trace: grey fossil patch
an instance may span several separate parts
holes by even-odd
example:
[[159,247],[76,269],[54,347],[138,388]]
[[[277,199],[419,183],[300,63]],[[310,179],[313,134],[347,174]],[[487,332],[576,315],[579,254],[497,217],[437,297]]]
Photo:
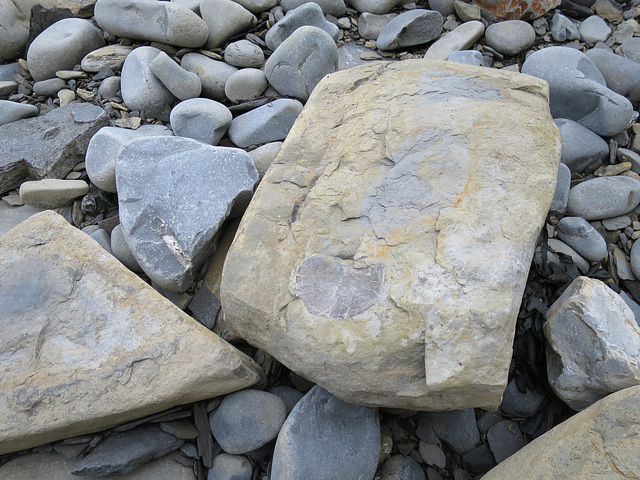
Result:
[[350,266],[350,261],[318,255],[311,255],[302,262],[296,273],[296,293],[302,300],[310,313],[327,317],[341,319],[348,316],[352,317],[364,312],[377,301],[382,281],[382,268],[370,268],[356,269]]

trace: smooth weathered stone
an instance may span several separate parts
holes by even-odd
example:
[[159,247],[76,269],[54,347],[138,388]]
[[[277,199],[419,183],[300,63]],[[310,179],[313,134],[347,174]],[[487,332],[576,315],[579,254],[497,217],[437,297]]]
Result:
[[523,392],[519,389],[515,379],[510,381],[505,390],[502,403],[500,407],[503,412],[514,417],[530,417],[536,414],[542,405],[545,399],[544,395],[530,388],[525,387]]
[[268,81],[265,73],[261,70],[253,68],[245,68],[237,71],[230,75],[224,85],[224,95],[233,102],[237,102],[251,100],[260,96],[268,88]]
[[291,99],[278,99],[268,104],[257,108],[235,118],[231,123],[228,133],[229,137],[237,146],[244,148],[255,145],[282,140],[286,137],[303,108],[299,101]]
[[385,14],[391,11],[394,7],[402,5],[408,0],[348,0],[348,3],[361,13]]
[[112,253],[111,248],[111,242],[109,233],[105,230],[100,228],[88,235],[93,239],[110,254]]
[[617,93],[626,97],[633,102],[640,101],[640,85],[637,80],[640,76],[640,64],[621,56],[600,48],[595,48],[586,52],[587,57],[597,66],[605,79],[608,87]]
[[302,26],[297,29],[287,38],[280,45],[265,63],[264,71],[270,84],[281,94],[294,97],[302,100],[306,100],[315,86],[324,76],[337,70],[338,62],[337,46],[330,35],[320,28],[312,26]]
[[508,420],[503,420],[492,427],[487,434],[487,441],[496,460],[499,463],[515,453],[524,446],[524,440],[520,429],[518,423]]
[[114,45],[110,45],[91,51],[82,59],[80,64],[83,71],[88,72],[99,72],[102,68],[107,67],[115,71],[120,71],[127,55],[134,49],[130,46],[116,44]]
[[587,45],[592,46],[599,42],[603,42],[608,38],[611,33],[611,29],[607,24],[603,18],[596,15],[592,15],[583,21],[578,28],[581,38]]
[[26,118],[37,116],[39,112],[37,106],[33,105],[25,104],[4,100],[0,100],[0,125],[2,125]]
[[461,50],[452,53],[446,60],[459,63],[463,63],[468,65],[479,66],[484,66],[484,58],[481,52],[474,50]]
[[568,166],[571,171],[580,173],[586,170],[606,161],[609,155],[609,144],[599,136],[587,128],[572,120],[561,118],[556,118],[555,122],[559,129],[562,137],[562,151],[561,162]]
[[108,125],[108,117],[104,110],[96,106],[88,104],[74,104],[54,109],[45,115],[20,120],[0,126],[0,162],[0,194],[18,187],[25,181],[47,178],[64,178],[76,164],[82,161],[91,136],[103,126]]
[[98,88],[98,98],[104,100],[108,100],[114,98],[120,92],[121,88],[121,76],[111,76],[103,80]]
[[549,213],[553,215],[564,215],[567,207],[571,180],[571,172],[568,166],[564,163],[560,163],[558,170],[556,189],[550,208]]
[[194,98],[181,102],[172,109],[170,118],[172,127],[175,135],[178,136],[191,138],[212,145],[217,145],[226,132],[232,120],[232,115],[228,108],[220,103],[210,99],[198,98]]
[[215,249],[215,235],[225,219],[245,207],[251,197],[258,175],[250,156],[241,150],[224,147],[214,147],[189,138],[164,136],[137,139],[127,144],[119,151],[116,163],[116,177],[120,218],[125,238],[139,264],[151,279],[167,290],[183,292],[191,285],[195,275]]
[[515,471],[520,480],[537,480],[543,478],[549,480],[581,480],[587,478],[598,478],[616,480],[626,480],[634,478],[640,470],[640,458],[637,454],[640,444],[640,387],[632,387],[610,395],[583,411],[565,421],[526,446],[483,476],[483,480],[513,480]]
[[561,0],[474,0],[482,9],[484,14],[491,19],[498,21],[519,19],[526,20],[532,20],[541,16],[560,5]]
[[257,22],[256,17],[248,10],[238,3],[231,0],[202,0],[200,3],[200,12],[202,17],[208,28],[208,38],[205,44],[205,48],[210,50],[214,48],[221,47],[235,35],[247,30]]
[[446,60],[456,51],[464,50],[472,46],[483,35],[485,28],[481,21],[470,21],[462,24],[432,44],[428,49],[424,56],[425,59]]
[[177,98],[169,90],[151,71],[150,64],[162,51],[153,47],[145,46],[134,49],[127,57],[122,67],[121,82],[121,92],[123,100],[130,109],[141,111],[145,116],[159,119],[165,121],[169,120],[170,111]]
[[383,29],[391,20],[397,16],[397,14],[393,13],[382,15],[378,15],[365,12],[360,15],[358,19],[358,31],[361,37],[361,38],[369,40],[376,40]]
[[487,45],[500,53],[511,56],[516,55],[530,48],[535,41],[536,36],[534,28],[527,22],[520,20],[506,20],[508,21],[499,22],[488,26],[485,33],[485,40]]
[[258,68],[262,66],[264,62],[264,54],[261,47],[247,40],[240,40],[230,44],[225,48],[224,55],[225,62],[239,68]]
[[[0,435],[0,453],[11,452],[86,433],[98,431],[181,404],[225,394],[251,385],[259,379],[257,367],[246,357],[173,306],[135,275],[128,271],[85,234],[71,226],[59,215],[47,210],[28,219],[0,239],[0,292],[0,321],[3,333],[1,349],[6,355],[0,365],[0,414],[3,420]],[[86,318],[91,318],[91,328],[87,329]]]
[[225,84],[228,78],[239,69],[221,61],[214,60],[204,55],[196,53],[187,53],[181,60],[181,66],[186,70],[195,73],[200,79],[202,86],[202,96],[219,101],[225,100]]
[[278,154],[282,145],[282,142],[273,142],[262,145],[249,153],[254,160],[254,164],[259,174],[261,179],[274,161]]
[[214,458],[212,466],[209,470],[207,480],[251,480],[253,472],[252,464],[245,456],[239,455],[233,455],[222,453]]
[[570,246],[583,257],[591,262],[598,262],[603,260],[607,255],[607,245],[605,240],[599,232],[588,222],[584,218],[576,217],[564,217],[557,223],[557,232],[559,238]]
[[273,51],[278,47],[297,29],[303,26],[314,26],[323,30],[332,37],[334,41],[338,40],[339,28],[335,25],[325,19],[322,9],[317,3],[312,2],[308,2],[290,11],[279,21],[269,29],[265,37],[265,41],[268,47]]
[[110,238],[110,243],[111,253],[127,268],[133,272],[142,273],[143,271],[133,255],[129,246],[126,241],[122,230],[122,226],[118,223],[112,230]]
[[35,95],[48,96],[52,96],[57,94],[62,88],[66,87],[66,82],[59,78],[49,78],[49,79],[36,82],[33,85],[33,92]]
[[[220,295],[227,323],[245,339],[275,356],[279,361],[349,402],[421,409],[459,409],[474,406],[497,407],[506,384],[516,317],[538,234],[554,193],[560,150],[560,136],[548,113],[545,84],[528,76],[448,62],[409,60],[396,63],[375,63],[331,74],[316,87],[246,212],[237,237],[226,258]],[[509,209],[496,212],[495,205],[509,204]],[[518,140],[508,133],[517,130]]]
[[161,2],[153,0],[97,0],[95,7],[95,19],[101,28],[115,36],[127,38],[161,42],[182,47],[197,48],[203,46],[207,39],[209,33],[205,21],[185,6],[172,2]]
[[20,197],[24,204],[44,209],[61,207],[76,198],[84,195],[88,192],[89,188],[88,184],[82,180],[42,179],[44,180],[28,181],[23,183],[20,187]]
[[582,410],[609,394],[632,386],[640,384],[640,367],[637,362],[640,355],[640,330],[631,310],[621,298],[601,281],[585,277],[578,277],[549,309],[543,329],[548,345],[546,351],[549,382],[556,395],[574,410]]
[[570,189],[567,210],[568,215],[581,217],[587,220],[597,220],[614,217],[628,213],[640,203],[640,181],[626,176],[613,176],[589,179],[577,185]]
[[27,54],[27,61],[29,72],[34,80],[44,80],[55,76],[56,71],[72,69],[85,55],[91,51],[104,46],[104,40],[99,29],[95,27],[87,20],[75,18],[68,18],[56,22],[36,37],[29,47]]
[[557,265],[557,266],[561,267],[562,263],[558,256],[553,252],[561,253],[569,255],[580,271],[584,274],[590,269],[590,263],[581,256],[568,245],[560,240],[553,238],[548,240],[548,245],[550,249],[547,253],[548,263]]
[[372,480],[376,470],[380,449],[380,428],[377,410],[344,402],[318,386],[314,386],[295,406],[282,427],[276,443],[270,479],[275,480],[295,480],[299,479],[316,480],[331,478],[346,480]]
[[388,459],[381,465],[380,472],[380,478],[386,480],[427,480],[424,472],[416,460],[410,457],[404,457],[401,455],[394,455]]
[[432,10],[416,9],[404,12],[391,20],[381,31],[376,41],[377,47],[382,50],[391,50],[423,44],[433,40],[439,36],[442,30],[443,20],[442,16],[439,12]]
[[556,11],[551,20],[550,24],[550,28],[553,39],[558,42],[562,42],[576,40],[580,40],[580,35],[577,24],[567,17]]
[[434,430],[438,437],[444,442],[457,454],[462,454],[476,447],[480,442],[480,435],[476,423],[475,414],[473,409],[466,409],[443,412],[434,412],[426,414],[430,420]]
[[[56,453],[31,453],[26,455],[22,455],[0,467],[0,477],[9,480],[32,480],[36,479],[59,480],[78,480],[82,478],[70,473],[75,464],[74,460],[69,460]],[[180,463],[180,455],[175,453],[153,460],[130,473],[122,475],[116,474],[97,477],[103,480],[196,480],[193,469]]]
[[199,97],[201,92],[201,81],[197,75],[182,68],[164,52],[160,52],[149,64],[149,68],[154,75],[158,78],[171,94],[180,100],[184,100]]
[[482,16],[482,12],[480,7],[473,3],[467,3],[462,0],[454,0],[454,8],[455,12],[460,19],[464,22],[473,21],[477,21],[481,20]]
[[[346,6],[344,0],[311,0],[322,8],[323,13],[334,16],[334,17],[338,18],[342,16],[346,13]],[[287,12],[307,2],[307,0],[281,0],[279,3],[286,13]]]

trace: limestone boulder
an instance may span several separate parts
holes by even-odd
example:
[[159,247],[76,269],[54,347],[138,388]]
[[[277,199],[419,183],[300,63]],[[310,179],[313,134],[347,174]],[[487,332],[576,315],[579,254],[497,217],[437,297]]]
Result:
[[220,297],[227,324],[251,343],[269,352],[284,364],[343,399],[354,403],[423,409],[497,408],[507,382],[516,318],[536,240],[553,197],[560,154],[560,136],[549,114],[547,85],[530,76],[432,60],[412,60],[396,63],[378,62],[331,74],[317,85],[256,192],[225,260]]
[[619,480],[636,478],[640,468],[640,457],[637,453],[640,446],[640,385],[610,395],[562,423],[529,444],[491,470],[481,478],[485,480],[512,480],[516,471],[517,478],[523,480],[567,480],[598,479]]
[[3,333],[0,342],[0,455],[62,439],[101,430],[178,405],[213,397],[248,387],[260,379],[259,368],[251,360],[185,314],[123,266],[87,235],[72,227],[59,215],[47,210],[34,216],[0,237],[0,327]]

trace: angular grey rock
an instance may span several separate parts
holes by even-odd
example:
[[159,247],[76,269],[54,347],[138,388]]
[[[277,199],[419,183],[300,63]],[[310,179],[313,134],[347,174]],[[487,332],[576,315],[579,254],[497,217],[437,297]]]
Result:
[[368,40],[376,40],[383,29],[390,21],[398,15],[397,13],[391,13],[383,15],[378,15],[365,12],[360,15],[358,19],[358,31],[361,37],[362,38]]
[[556,118],[555,123],[559,129],[562,139],[562,151],[561,162],[569,167],[570,171],[580,173],[588,169],[596,167],[607,160],[609,156],[609,146],[600,136],[575,121],[563,118]]
[[557,223],[557,233],[559,238],[571,247],[583,257],[590,262],[598,262],[603,260],[608,254],[606,241],[598,231],[588,222],[584,218],[576,217],[564,217]]
[[229,109],[222,104],[211,99],[199,98],[193,98],[181,102],[172,109],[170,117],[171,126],[176,136],[191,138],[212,145],[217,145],[226,132],[232,120],[232,115]]
[[503,461],[521,449],[525,445],[521,430],[516,422],[509,420],[503,420],[492,427],[487,434],[487,441],[496,460],[499,463]]
[[547,262],[562,268],[563,263],[556,253],[561,253],[570,256],[572,260],[583,274],[587,273],[590,267],[590,263],[586,260],[568,245],[560,240],[553,238],[548,240],[547,244],[550,250],[547,251]]
[[254,99],[260,96],[268,87],[268,81],[266,75],[262,70],[251,68],[243,68],[230,75],[224,85],[224,95],[233,102],[240,102]]
[[608,38],[611,33],[611,29],[607,24],[603,18],[597,15],[592,15],[581,22],[578,28],[581,38],[587,45],[592,46],[599,42],[603,42]]
[[245,456],[239,455],[233,455],[222,453],[213,458],[213,463],[208,472],[207,480],[251,480],[253,472],[253,468],[251,463]]
[[622,389],[640,384],[640,367],[638,360],[640,353],[640,330],[632,312],[623,299],[601,281],[585,277],[577,277],[549,309],[543,329],[548,345],[546,351],[549,382],[556,395],[574,410],[583,410],[605,396]]
[[378,37],[376,42],[377,46],[380,50],[393,50],[401,48],[424,44],[436,39],[441,33],[443,25],[443,19],[439,12],[432,10],[417,9],[404,12],[393,19],[383,28]]
[[66,87],[66,81],[62,79],[58,78],[49,78],[49,79],[36,82],[33,85],[33,90],[34,94],[43,96],[47,96],[54,95],[63,88]]
[[[45,211],[30,218],[0,238],[0,326],[3,333],[0,347],[4,353],[0,360],[0,420],[3,426],[0,435],[0,454],[7,453],[105,429],[182,404],[202,400],[250,386],[260,379],[259,369],[250,359],[214,335],[164,299],[137,276],[128,271],[94,241],[52,211]],[[91,328],[87,328],[86,318],[91,318]]]
[[[472,46],[483,34],[485,30],[484,25],[479,21],[470,21],[461,24],[443,37],[434,42],[428,49],[424,56],[425,59],[430,59],[445,60],[450,59],[451,55],[457,51],[464,50]],[[482,65],[482,63],[476,65]]]
[[[343,16],[346,12],[346,6],[344,0],[311,0],[312,2],[317,4],[321,7],[324,14],[332,15],[337,18]],[[300,6],[308,2],[310,0],[281,0],[279,3],[286,13],[287,12]]]
[[446,60],[470,65],[479,66],[484,66],[484,58],[481,52],[474,50],[461,50],[452,53]]
[[30,74],[36,81],[54,77],[57,70],[70,70],[81,61],[84,56],[91,51],[104,46],[104,40],[100,31],[87,20],[76,18],[67,18],[57,22],[50,26],[34,39],[27,52],[27,62]]
[[142,269],[133,255],[129,246],[126,241],[122,230],[122,226],[120,224],[113,228],[110,238],[110,247],[112,255],[116,258],[126,267],[133,272],[142,273]]
[[543,395],[525,386],[525,392],[521,392],[518,387],[515,378],[508,383],[503,396],[503,400],[500,407],[503,412],[509,415],[516,417],[525,418],[530,417],[536,414],[542,405],[545,399]]
[[176,101],[176,99],[160,80],[151,72],[150,65],[161,52],[158,48],[145,46],[134,49],[127,57],[123,65],[121,75],[121,94],[126,105],[132,110],[140,111],[145,116],[159,119],[163,121],[169,121],[170,110]]
[[556,42],[562,42],[576,40],[580,40],[580,33],[576,24],[569,18],[556,11],[551,19],[550,26],[552,37]]
[[446,464],[446,457],[444,453],[440,447],[436,444],[429,444],[422,441],[419,444],[419,453],[422,458],[426,464],[435,466],[439,468],[445,468]]
[[567,210],[567,214],[583,218],[587,220],[597,220],[614,217],[628,213],[640,203],[640,181],[624,176],[613,176],[589,179],[577,185],[570,189]]
[[269,29],[265,37],[265,41],[269,49],[275,51],[294,31],[303,26],[314,26],[323,30],[332,37],[334,41],[338,41],[339,32],[339,28],[334,24],[326,20],[321,7],[317,3],[309,2],[301,5],[291,10],[279,21]]
[[209,32],[206,24],[200,17],[186,7],[174,2],[160,2],[153,0],[98,0],[95,5],[95,19],[101,28],[115,36],[127,38],[159,42],[182,47],[195,48],[203,46],[207,40]]
[[89,187],[87,183],[81,180],[41,179],[43,180],[28,181],[23,183],[20,187],[20,198],[24,204],[39,208],[50,209],[57,208],[68,204],[74,199],[88,193]]
[[299,101],[291,99],[277,99],[270,103],[257,108],[237,117],[232,121],[228,131],[229,137],[235,145],[244,148],[255,145],[282,140],[286,137],[303,107]]
[[250,156],[241,150],[207,145],[194,140],[180,137],[148,137],[135,140],[127,144],[119,151],[116,163],[116,181],[119,200],[120,219],[125,238],[139,264],[148,276],[163,288],[173,291],[185,291],[191,284],[195,275],[215,248],[215,235],[225,219],[236,209],[248,203],[258,176]]
[[357,10],[362,13],[369,12],[367,13],[381,14],[385,14],[391,11],[394,7],[402,5],[408,0],[348,0],[348,3]]
[[55,109],[44,115],[20,120],[0,126],[0,138],[4,139],[0,144],[0,194],[18,187],[25,181],[47,178],[64,178],[76,164],[82,161],[91,136],[100,128],[108,124],[108,117],[104,110],[96,106],[88,104],[73,104]]
[[[522,67],[522,73],[533,75],[549,82],[550,101],[549,101],[551,112],[554,118],[566,118],[576,121],[601,136],[612,136],[623,130],[632,118],[633,108],[629,100],[606,87],[606,81],[593,62],[584,54],[578,50],[566,47],[548,47],[535,52],[527,58]],[[576,102],[575,98],[581,98],[581,102]]]
[[247,40],[240,40],[229,44],[225,49],[224,54],[225,62],[236,67],[243,68],[248,68],[253,67],[258,68],[262,66],[264,62],[264,54],[261,48],[257,45]]
[[640,63],[640,38],[636,37],[632,37],[622,42],[619,48],[618,53],[622,54],[625,57],[635,62]]
[[488,46],[502,54],[512,56],[523,52],[531,47],[535,41],[536,35],[534,28],[529,23],[522,20],[509,20],[495,23],[488,26],[485,33],[485,40]]
[[295,406],[282,427],[276,443],[272,464],[271,480],[295,480],[303,478],[307,480],[319,480],[327,478],[346,480],[372,480],[376,471],[380,447],[380,428],[377,410],[345,402],[335,397],[319,386],[314,386]]
[[338,62],[337,46],[331,36],[321,29],[313,26],[302,26],[294,31],[273,53],[265,64],[264,70],[271,85],[281,94],[294,97],[302,100],[306,100],[315,86],[324,76],[337,70]]
[[338,48],[338,70],[342,70],[361,65],[368,62],[362,56],[371,54],[378,55],[376,52],[373,52],[363,45],[359,45],[355,42],[348,42]]
[[285,403],[274,394],[258,390],[247,389],[225,396],[220,405],[210,416],[210,426],[214,437],[224,451],[231,454],[243,454],[257,449],[276,438],[287,416]]
[[457,15],[460,19],[464,22],[475,20],[481,20],[481,9],[478,4],[472,3],[467,3],[461,0],[454,0],[454,8]]
[[28,104],[24,104],[5,100],[0,100],[0,126],[9,123],[19,120],[36,116],[38,115],[39,111],[37,106]]
[[149,64],[150,71],[157,77],[173,96],[180,100],[184,100],[199,97],[201,92],[202,87],[200,79],[197,75],[182,68],[164,52],[160,52]]
[[424,472],[416,460],[410,457],[404,457],[401,455],[393,455],[382,464],[380,470],[380,480],[427,480]]
[[202,86],[202,96],[219,101],[225,100],[225,84],[228,78],[239,69],[221,61],[214,60],[204,55],[196,53],[188,53],[181,58],[181,66],[186,70],[195,73],[200,79]]
[[640,64],[604,49],[595,48],[586,52],[587,57],[595,64],[604,77],[608,87],[615,92],[626,97],[634,103],[640,101],[640,85],[637,80],[640,76]]
[[430,412],[425,415],[431,420],[434,431],[442,441],[448,445],[452,450],[458,454],[462,454],[476,447],[480,442],[480,434],[477,427],[474,410],[472,409],[465,409],[446,412]]
[[173,136],[171,130],[164,126],[158,125],[144,125],[135,130],[109,126],[101,128],[91,138],[86,149],[85,166],[88,177],[98,188],[108,192],[116,193],[115,170],[115,165],[118,151],[127,143],[137,138],[145,136]]
[[9,81],[13,80],[14,74],[21,74],[21,69],[18,62],[11,63],[0,65],[0,81]]
[[282,142],[272,142],[263,145],[249,152],[254,161],[254,164],[259,174],[261,179],[274,161],[282,145]]
[[555,193],[550,208],[549,213],[553,215],[564,215],[567,207],[571,180],[571,172],[568,166],[561,162],[558,168],[558,174]]
[[70,472],[74,475],[85,477],[103,476],[113,474],[128,474],[149,461],[163,456],[179,448],[185,441],[178,439],[172,435],[163,431],[158,424],[143,425],[123,432],[111,434],[88,455],[81,460]]
[[235,35],[244,31],[256,24],[257,20],[253,14],[238,3],[231,0],[202,0],[200,3],[200,13],[207,26],[209,33],[204,47],[209,50],[223,46],[229,40]]
[[635,317],[636,323],[640,325],[640,305],[628,295],[625,291],[621,290],[620,296],[632,311]]

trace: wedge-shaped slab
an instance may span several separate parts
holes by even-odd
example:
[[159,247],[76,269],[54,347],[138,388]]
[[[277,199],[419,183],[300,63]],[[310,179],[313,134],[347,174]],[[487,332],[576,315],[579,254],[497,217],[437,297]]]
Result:
[[226,322],[244,338],[275,356],[283,363],[348,402],[423,409],[497,408],[507,381],[516,318],[533,250],[554,193],[561,140],[549,113],[547,84],[532,77],[448,62],[414,60],[396,63],[374,63],[329,75],[316,88],[254,196],[227,257],[223,273],[221,297]]
[[259,368],[251,360],[185,314],[123,266],[87,235],[72,227],[59,215],[47,210],[28,219],[0,238],[0,411],[0,454],[35,446],[64,438],[101,430],[177,405],[221,395],[253,385],[260,379]]

